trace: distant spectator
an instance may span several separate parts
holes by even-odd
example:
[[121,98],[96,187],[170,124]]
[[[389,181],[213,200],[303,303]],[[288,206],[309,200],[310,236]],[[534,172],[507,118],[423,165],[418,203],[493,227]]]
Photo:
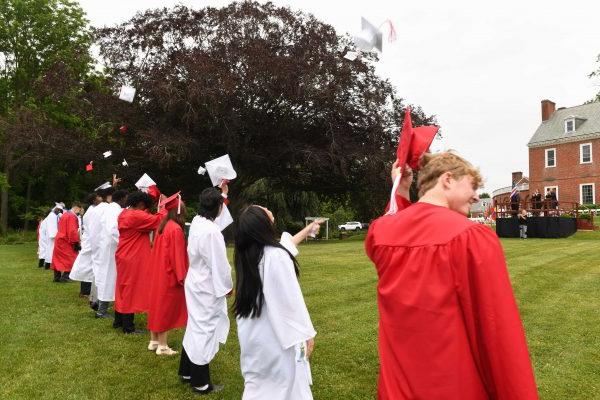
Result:
[[519,230],[520,238],[526,239],[527,237],[527,211],[524,209],[522,209],[519,214],[518,216],[519,220]]

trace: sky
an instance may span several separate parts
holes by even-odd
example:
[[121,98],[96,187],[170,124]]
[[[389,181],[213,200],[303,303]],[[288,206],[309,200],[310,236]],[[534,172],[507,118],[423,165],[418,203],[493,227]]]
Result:
[[[559,108],[580,105],[600,92],[600,79],[589,79],[588,75],[600,66],[596,61],[600,51],[600,2],[585,0],[560,1],[556,0],[506,0],[499,2],[464,0],[453,1],[439,0],[401,1],[371,0],[367,1],[273,0],[274,4],[313,14],[319,19],[333,26],[339,34],[359,32],[361,15],[378,25],[389,19],[395,26],[397,40],[390,44],[384,37],[384,49],[376,66],[379,76],[390,80],[406,103],[420,105],[427,114],[435,114],[443,133],[443,139],[433,143],[432,150],[453,149],[480,168],[485,180],[483,191],[489,192],[511,184],[511,171],[521,171],[528,176],[528,152],[527,143],[541,122],[541,99],[551,99]],[[181,4],[195,8],[224,6],[230,1],[178,0],[79,0],[93,26],[113,25],[128,20],[138,11]]]

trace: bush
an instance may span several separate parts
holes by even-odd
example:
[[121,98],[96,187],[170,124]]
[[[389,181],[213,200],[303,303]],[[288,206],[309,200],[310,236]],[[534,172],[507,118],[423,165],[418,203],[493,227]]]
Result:
[[7,245],[29,243],[37,241],[37,231],[17,231],[15,232],[9,232],[4,236],[0,237],[0,245]]

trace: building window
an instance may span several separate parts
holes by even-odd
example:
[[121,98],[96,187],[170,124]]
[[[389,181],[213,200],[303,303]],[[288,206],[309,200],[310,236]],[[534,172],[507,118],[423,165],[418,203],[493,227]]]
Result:
[[555,167],[556,165],[556,149],[552,148],[553,149],[546,149],[545,152],[545,164],[546,168],[551,167]]
[[590,143],[586,143],[584,144],[580,144],[580,163],[591,163],[592,161],[592,144]]
[[565,120],[565,133],[570,133],[575,131],[575,119],[569,119]]
[[583,204],[594,204],[595,202],[595,184],[591,183],[587,183],[589,184],[581,184],[580,187],[580,203]]

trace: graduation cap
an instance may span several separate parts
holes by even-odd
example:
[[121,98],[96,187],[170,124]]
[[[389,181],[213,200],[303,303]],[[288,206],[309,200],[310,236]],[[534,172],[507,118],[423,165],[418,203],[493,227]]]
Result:
[[86,169],[87,172],[89,172],[93,170],[93,161],[90,161],[88,165],[87,163],[85,170]]
[[120,90],[119,97],[119,99],[132,103],[134,99],[136,91],[137,90],[133,87],[125,85],[123,85]]
[[106,182],[94,189],[95,192],[101,190],[107,189],[111,187],[110,181],[109,183],[108,181]]
[[63,211],[64,211],[65,205],[63,202],[56,202],[55,205],[54,209],[58,208],[59,209]]
[[359,59],[360,54],[359,52],[349,51],[344,55],[344,58],[350,61],[355,61],[358,57]]
[[145,173],[144,173],[142,177],[137,181],[135,185],[140,191],[148,193],[155,201],[160,197],[161,193],[157,187],[156,183]]
[[122,125],[121,127],[120,125],[119,132],[122,134],[126,134],[128,130],[128,129],[127,125]]
[[439,129],[437,126],[425,126],[413,128],[409,107],[406,107],[401,135],[398,148],[396,153],[397,159],[397,164],[401,169],[401,173],[394,181],[390,198],[390,204],[389,209],[386,215],[395,214],[398,210],[395,196],[406,165],[408,164],[411,169],[416,170],[419,168],[419,161],[422,156],[429,148]]
[[376,48],[380,53],[382,50],[383,34],[379,28],[378,28],[363,17],[361,17],[361,31],[357,34],[353,36],[353,40],[358,49],[362,51],[369,52]]
[[126,167],[128,166],[128,164],[125,158],[124,160],[123,158],[123,162],[121,164]]
[[232,165],[230,158],[228,154],[222,156],[212,160],[205,163],[205,167],[208,173],[211,180],[213,186],[217,186],[221,184],[225,180],[231,180],[236,178],[237,174]]
[[112,156],[112,151],[109,150],[109,151],[104,152],[103,154],[104,158],[110,158],[108,157]]
[[197,173],[200,175],[204,175],[205,174],[207,170],[201,166],[198,169]]
[[177,207],[177,214],[181,214],[181,205],[184,204],[181,197],[181,190],[162,201],[158,206],[159,209],[163,207],[167,209],[169,211]]

